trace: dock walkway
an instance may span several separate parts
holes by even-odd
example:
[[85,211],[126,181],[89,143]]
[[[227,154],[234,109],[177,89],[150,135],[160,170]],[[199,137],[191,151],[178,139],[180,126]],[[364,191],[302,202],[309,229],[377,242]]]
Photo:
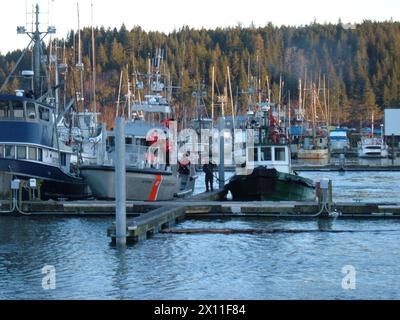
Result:
[[[316,202],[295,202],[291,201],[285,202],[244,202],[222,201],[223,191],[216,191],[212,193],[204,193],[181,200],[157,202],[127,201],[127,214],[129,218],[127,225],[127,234],[128,242],[134,243],[145,239],[150,235],[169,229],[178,222],[186,218],[204,219],[227,218],[248,218],[253,217],[279,219],[318,219],[321,206]],[[115,216],[115,201],[87,201],[61,202],[50,201],[26,202],[22,203],[22,211],[31,216],[53,216],[84,217],[107,216],[111,218]],[[380,203],[342,202],[333,204],[332,208],[341,218],[360,219],[400,219],[400,203]],[[115,241],[115,226],[111,226],[106,233]],[[5,210],[9,203],[3,201],[1,209]]]

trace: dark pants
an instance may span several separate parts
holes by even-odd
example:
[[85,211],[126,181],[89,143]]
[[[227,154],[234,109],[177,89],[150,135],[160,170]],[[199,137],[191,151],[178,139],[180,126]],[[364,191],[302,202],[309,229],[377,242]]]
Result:
[[207,175],[206,176],[205,180],[206,188],[207,193],[211,188],[211,191],[213,191],[213,179],[214,181],[212,174],[211,176]]

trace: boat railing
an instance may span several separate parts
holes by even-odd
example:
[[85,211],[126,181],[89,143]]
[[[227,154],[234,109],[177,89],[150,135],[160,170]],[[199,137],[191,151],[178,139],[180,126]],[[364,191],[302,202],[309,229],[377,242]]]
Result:
[[[132,167],[141,169],[148,168],[154,168],[158,169],[166,166],[162,163],[162,159],[160,159],[152,148],[147,146],[139,145],[125,145],[125,163],[127,167]],[[98,165],[114,166],[115,162],[115,151],[114,147],[108,147],[100,143],[99,145],[97,159]]]

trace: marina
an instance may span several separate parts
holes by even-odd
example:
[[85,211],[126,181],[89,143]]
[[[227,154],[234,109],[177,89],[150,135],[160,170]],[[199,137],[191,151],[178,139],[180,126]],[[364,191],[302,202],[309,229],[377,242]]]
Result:
[[[400,234],[398,219],[377,217],[373,218],[301,219],[272,218],[260,216],[240,216],[218,214],[214,217],[201,214],[188,214],[185,220],[164,230],[175,230],[177,233],[154,233],[144,241],[124,249],[110,246],[110,240],[105,231],[111,225],[113,211],[106,216],[66,216],[46,215],[26,217],[4,215],[0,221],[1,255],[0,259],[2,283],[1,298],[70,299],[72,290],[74,299],[166,299],[224,299],[228,296],[233,299],[312,299],[316,294],[321,299],[347,299],[398,298],[397,286],[400,282],[397,271],[398,238]],[[333,172],[330,177],[336,180],[335,197],[338,201],[360,197],[362,202],[375,201],[391,203],[400,190],[398,185],[393,184],[400,176],[378,172],[368,179],[377,187],[373,190],[363,187],[364,173],[347,173],[345,178],[337,179],[338,173]],[[352,264],[360,270],[358,291],[343,291],[340,285],[342,266]],[[41,274],[41,269],[46,263],[57,267],[57,290],[47,291],[40,290],[37,279]],[[236,230],[245,232],[220,234],[209,231]],[[197,187],[196,193],[203,193],[202,184]],[[196,230],[207,230],[207,233],[189,233]]]
[[129,31],[123,23],[120,29],[94,25],[94,6],[91,1],[91,27],[82,27],[79,1],[76,6],[77,29],[58,37],[52,8],[46,8],[41,1],[26,2],[25,25],[17,27],[17,34],[29,41],[24,49],[0,55],[0,300],[92,299],[119,300],[160,300],[375,299],[399,299],[400,175],[400,117],[397,63],[392,44],[397,42],[398,22],[363,22],[353,26],[341,22],[289,27],[257,26],[192,29],[191,25],[168,33],[148,31],[138,24]]

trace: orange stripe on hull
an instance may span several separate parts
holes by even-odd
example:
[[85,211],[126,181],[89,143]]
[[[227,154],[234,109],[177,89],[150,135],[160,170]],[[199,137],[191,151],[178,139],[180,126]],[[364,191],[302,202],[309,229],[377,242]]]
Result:
[[156,201],[158,196],[159,190],[163,179],[161,175],[157,175],[154,183],[152,187],[152,189],[149,197],[149,201]]

